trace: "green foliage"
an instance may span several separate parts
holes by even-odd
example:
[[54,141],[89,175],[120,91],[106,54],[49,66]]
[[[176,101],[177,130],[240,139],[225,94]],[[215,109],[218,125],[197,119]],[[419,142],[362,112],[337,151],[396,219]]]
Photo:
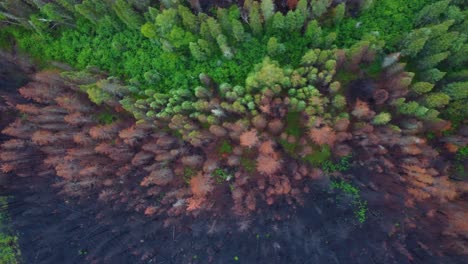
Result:
[[220,145],[218,150],[221,155],[226,154],[231,154],[233,150],[233,148],[231,144],[226,140],[223,140]]
[[449,103],[450,99],[451,98],[447,95],[443,93],[431,93],[425,97],[425,105],[430,108],[440,108],[445,106]]
[[285,130],[288,135],[291,135],[297,138],[301,137],[302,131],[300,117],[301,119],[301,113],[299,112],[288,112],[287,116],[286,117],[286,128]]
[[411,90],[417,94],[424,94],[430,92],[433,88],[434,86],[435,85],[428,82],[418,82],[412,85]]
[[319,149],[315,150],[313,154],[306,155],[303,159],[305,161],[313,165],[314,166],[320,166],[329,160],[331,156],[331,151],[329,146],[325,145]]
[[325,160],[322,164],[322,170],[327,173],[335,172],[336,171],[343,172],[349,169],[350,167],[350,161],[352,157],[351,155],[341,157],[337,163],[334,163],[330,160]]
[[218,184],[220,184],[224,182],[229,181],[233,176],[229,173],[223,169],[219,168],[218,168],[214,170],[211,175],[215,180]]
[[250,173],[254,173],[256,170],[256,163],[254,159],[251,159],[247,157],[242,156],[244,157],[241,157],[241,161],[240,161],[242,168],[246,171]]
[[8,210],[8,197],[4,196],[0,196],[0,208],[2,209],[0,213],[0,263],[11,264],[15,264],[20,263],[21,254],[18,242],[18,238],[15,234],[11,227],[11,221],[9,215],[7,214]]
[[368,210],[367,203],[366,201],[362,200],[359,189],[358,189],[349,183],[348,183],[343,180],[338,180],[340,181],[331,181],[331,189],[336,189],[341,191],[352,198],[352,204],[355,208],[354,212],[356,217],[361,224],[365,222],[367,218],[367,214]]
[[337,45],[349,47],[356,42],[362,39],[363,35],[373,32],[386,43],[385,50],[389,52],[394,52],[398,50],[398,45],[402,38],[405,32],[409,32],[413,27],[414,16],[418,12],[426,5],[433,2],[432,0],[415,0],[411,1],[403,0],[381,0],[364,10],[359,16],[354,18],[348,17],[344,19],[339,23],[327,30],[329,32],[337,32]]
[[114,115],[110,112],[103,112],[98,115],[97,118],[99,122],[99,123],[104,124],[110,124],[114,122],[118,119],[118,117]]
[[373,118],[372,123],[376,125],[385,125],[389,123],[391,119],[391,114],[386,112],[381,112]]
[[193,168],[189,167],[184,167],[183,178],[183,179],[186,184],[190,184],[190,182],[191,178],[197,174],[197,173]]

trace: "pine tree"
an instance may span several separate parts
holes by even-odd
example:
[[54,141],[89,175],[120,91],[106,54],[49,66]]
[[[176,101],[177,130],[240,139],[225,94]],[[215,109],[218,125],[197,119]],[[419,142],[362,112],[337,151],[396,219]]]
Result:
[[433,88],[434,86],[435,85],[428,82],[418,82],[414,84],[413,84],[411,88],[412,91],[419,95],[424,94],[430,92]]
[[199,31],[199,24],[198,17],[192,13],[192,11],[186,7],[182,5],[178,5],[178,13],[182,20],[182,24],[183,24],[185,29],[187,29],[194,34],[197,34]]
[[196,60],[203,61],[207,59],[206,55],[201,49],[197,43],[192,42],[189,44],[189,48],[192,55]]
[[278,55],[279,54],[283,52],[284,52],[285,48],[283,44],[279,43],[277,38],[273,37],[271,37],[268,42],[267,45],[267,51],[270,56]]
[[273,0],[262,0],[261,3],[261,8],[263,16],[263,18],[265,22],[265,24],[268,24],[273,17],[275,10],[274,10],[275,8]]
[[262,34],[262,23],[260,15],[260,10],[259,3],[257,2],[253,2],[249,12],[249,24],[254,35],[259,36]]
[[157,39],[157,37],[158,37],[156,28],[154,25],[154,24],[147,22],[141,28],[141,33],[146,37],[152,39]]
[[415,26],[419,26],[424,25],[431,23],[437,22],[440,16],[447,10],[450,3],[450,0],[444,0],[429,5],[424,7],[417,15],[414,21]]
[[468,99],[468,81],[464,81],[466,82],[457,82],[451,83],[445,86],[442,90],[445,94],[449,95],[453,100],[459,100]]
[[232,32],[234,37],[236,41],[240,42],[244,39],[245,35],[245,33],[243,25],[239,20],[233,18],[232,20],[231,18]]
[[312,13],[314,18],[318,18],[319,17],[326,12],[331,3],[331,1],[329,0],[313,0],[311,1]]
[[345,15],[346,9],[346,3],[342,3],[338,5],[334,8],[334,12],[333,19],[335,24],[336,24],[340,23],[343,19]]
[[91,0],[83,0],[80,4],[76,4],[75,6],[75,10],[81,15],[90,21],[95,24],[99,21],[104,14],[99,12],[100,9],[96,8],[99,6],[102,6],[102,4],[96,4],[95,1]]
[[445,106],[449,103],[450,99],[450,98],[447,94],[438,92],[440,93],[431,93],[424,97],[424,103],[427,107],[432,108],[441,108]]
[[281,33],[285,28],[285,16],[280,12],[276,12],[273,17],[271,25],[271,30],[274,35]]
[[402,46],[401,54],[404,56],[416,57],[420,51],[424,48],[424,46],[429,38],[431,31],[430,29],[426,28],[422,28],[414,30],[407,35],[403,41]]
[[442,53],[435,54],[424,58],[418,61],[417,65],[419,69],[424,70],[434,68],[441,62],[445,60],[450,54],[450,52],[440,52]]
[[389,123],[391,119],[391,115],[389,113],[385,112],[381,112],[373,118],[372,123],[376,125],[385,125]]

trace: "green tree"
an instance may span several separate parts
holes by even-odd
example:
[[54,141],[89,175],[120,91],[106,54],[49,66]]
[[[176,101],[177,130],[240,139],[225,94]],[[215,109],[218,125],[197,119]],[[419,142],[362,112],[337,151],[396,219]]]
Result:
[[260,10],[259,3],[257,2],[253,2],[249,12],[249,24],[254,35],[259,36],[262,34],[262,23],[260,15]]
[[420,51],[424,48],[424,46],[428,40],[431,32],[431,30],[427,28],[422,28],[411,31],[406,37],[405,37],[402,43],[402,47],[401,54],[405,56],[416,57]]
[[141,33],[146,37],[152,39],[156,39],[157,37],[157,33],[156,28],[154,25],[154,24],[147,22],[141,28]]
[[450,0],[444,0],[429,5],[424,7],[416,16],[414,20],[415,22],[414,21],[415,26],[419,26],[424,25],[431,23],[437,22],[440,16],[447,10],[450,3]]
[[450,99],[450,98],[447,94],[439,92],[440,93],[432,93],[427,95],[424,99],[424,103],[427,107],[432,108],[441,108],[445,106],[449,103]]
[[117,15],[129,28],[134,29],[139,29],[143,23],[143,19],[141,15],[136,12],[131,5],[124,0],[116,0],[112,6],[112,8]]
[[430,92],[433,88],[434,86],[435,85],[428,82],[418,82],[414,84],[413,84],[411,88],[412,91],[419,95],[424,94]]
[[373,118],[372,123],[372,124],[377,125],[384,125],[388,124],[391,120],[391,115],[389,113],[385,112],[381,112]]
[[450,52],[442,52],[424,58],[418,61],[417,65],[419,69],[424,70],[434,68],[441,62],[447,58],[450,54]]
[[445,86],[442,90],[445,94],[449,95],[453,100],[457,100],[468,99],[468,81],[464,81],[466,82],[457,82],[451,83]]
[[233,36],[234,37],[236,41],[240,42],[244,39],[245,35],[245,33],[244,28],[242,23],[236,19],[231,19],[232,30]]
[[198,16],[194,15],[192,11],[186,7],[182,5],[178,5],[178,13],[181,18],[184,28],[189,30],[191,33],[196,34],[199,32],[199,25]]
[[266,24],[268,24],[272,18],[274,14],[275,10],[274,10],[275,8],[273,0],[262,0],[261,3],[261,9],[263,17],[264,20]]
[[336,24],[340,23],[343,19],[345,15],[346,9],[346,3],[342,3],[338,5],[334,8],[333,19],[334,23]]
[[192,55],[196,60],[203,61],[207,59],[207,58],[206,54],[205,54],[197,43],[193,42],[192,41],[189,45],[189,48]]
[[279,43],[277,38],[271,36],[267,44],[267,51],[270,56],[278,55],[279,54],[284,52],[285,50],[285,48],[283,44]]
[[282,33],[285,28],[285,19],[284,15],[280,12],[276,12],[273,17],[270,31],[275,34]]
[[326,12],[331,3],[331,1],[329,0],[312,0],[311,3],[312,9],[312,13],[314,18],[318,18],[319,17]]

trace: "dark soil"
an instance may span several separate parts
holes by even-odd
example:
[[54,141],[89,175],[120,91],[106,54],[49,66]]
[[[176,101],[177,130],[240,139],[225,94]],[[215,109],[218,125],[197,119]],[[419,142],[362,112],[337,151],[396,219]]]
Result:
[[[294,208],[286,204],[270,208],[264,208],[261,214],[253,215],[247,220],[235,220],[230,218],[200,216],[195,219],[186,219],[176,225],[163,228],[162,220],[132,213],[106,210],[105,204],[97,204],[90,201],[80,202],[58,196],[50,186],[54,181],[53,177],[22,178],[13,176],[9,190],[3,189],[1,194],[10,196],[9,211],[18,234],[23,257],[23,263],[279,263],[439,263],[464,263],[462,257],[439,257],[420,247],[416,242],[422,239],[415,233],[405,231],[403,227],[396,231],[390,229],[389,225],[402,218],[402,214],[385,207],[383,198],[373,200],[370,195],[381,196],[377,194],[368,194],[370,214],[367,221],[361,225],[356,219],[348,197],[340,194],[327,191],[328,187],[326,180],[311,185],[311,194],[306,196],[306,206]],[[413,255],[413,261],[408,260],[408,255]],[[248,229],[239,231],[244,224]],[[359,174],[364,174],[366,170],[359,170]]]

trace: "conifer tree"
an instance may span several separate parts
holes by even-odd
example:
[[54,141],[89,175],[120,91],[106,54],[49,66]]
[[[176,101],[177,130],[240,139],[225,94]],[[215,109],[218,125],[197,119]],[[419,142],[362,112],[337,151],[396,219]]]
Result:
[[272,18],[274,14],[275,10],[274,11],[275,7],[273,1],[274,0],[262,0],[261,3],[261,8],[263,17],[265,24],[268,24]]
[[253,2],[249,12],[249,24],[254,35],[259,36],[262,34],[262,23],[260,15],[260,10],[259,3],[255,1],[256,2]]

